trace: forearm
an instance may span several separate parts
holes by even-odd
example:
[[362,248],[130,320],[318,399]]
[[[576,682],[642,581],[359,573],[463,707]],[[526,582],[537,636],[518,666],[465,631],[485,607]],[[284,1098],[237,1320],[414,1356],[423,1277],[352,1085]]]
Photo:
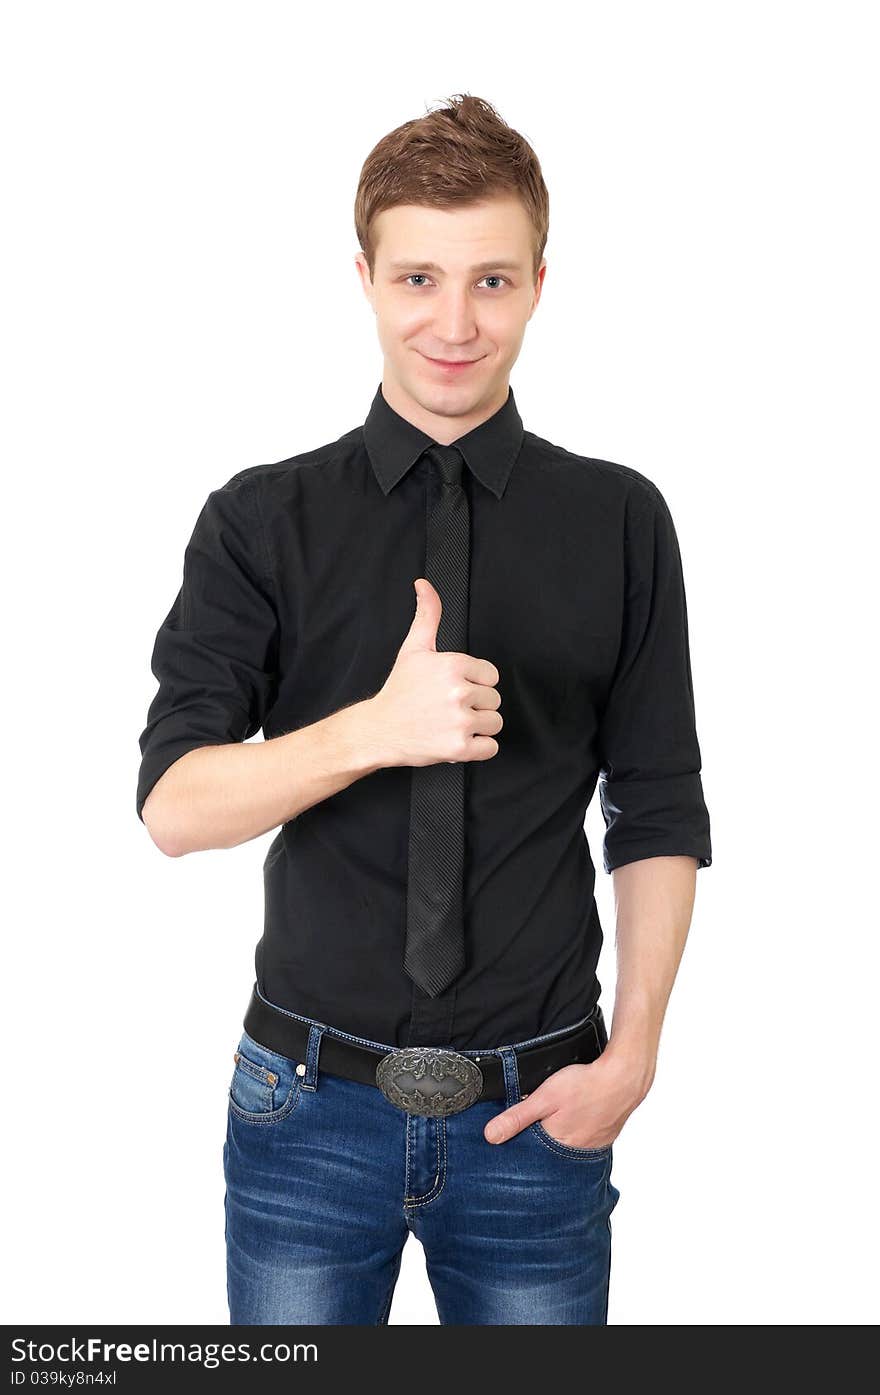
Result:
[[654,1078],[662,1024],[690,926],[695,896],[697,860],[689,856],[667,856],[643,859],[623,865],[612,872],[616,918],[617,980],[612,1026],[607,1049],[627,1065],[639,1093],[646,1094]]
[[263,742],[245,742],[196,748],[182,756],[161,776],[144,804],[143,818],[155,843],[170,857],[195,851],[236,846],[277,827],[359,779],[391,762],[371,698],[341,709],[315,723]]

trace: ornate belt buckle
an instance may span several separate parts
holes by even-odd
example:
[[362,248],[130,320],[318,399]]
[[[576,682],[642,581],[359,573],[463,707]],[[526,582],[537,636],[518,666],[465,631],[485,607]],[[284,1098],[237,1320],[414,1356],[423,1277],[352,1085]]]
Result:
[[451,1049],[431,1047],[412,1047],[394,1050],[381,1059],[376,1070],[376,1084],[390,1102],[408,1113],[438,1118],[457,1113],[468,1107],[480,1097],[483,1085],[483,1074],[475,1061]]

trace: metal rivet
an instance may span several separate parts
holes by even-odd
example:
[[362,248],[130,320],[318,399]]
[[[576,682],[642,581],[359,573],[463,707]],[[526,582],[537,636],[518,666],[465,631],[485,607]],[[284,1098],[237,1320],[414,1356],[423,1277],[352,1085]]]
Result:
[[278,1080],[278,1076],[274,1073],[268,1071],[267,1079],[270,1084],[274,1086]]
[[237,1063],[239,1060],[239,1053],[237,1050],[234,1054],[234,1061]]
[[296,1067],[296,1071],[297,1075],[304,1076],[306,1069],[305,1063],[299,1063]]

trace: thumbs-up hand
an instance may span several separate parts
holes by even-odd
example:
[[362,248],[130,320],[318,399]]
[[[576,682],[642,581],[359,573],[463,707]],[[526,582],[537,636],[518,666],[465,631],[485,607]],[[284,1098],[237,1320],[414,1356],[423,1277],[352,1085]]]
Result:
[[494,738],[504,722],[499,712],[498,670],[490,661],[454,651],[436,651],[436,638],[443,606],[436,588],[424,577],[414,581],[418,603],[412,624],[399,649],[396,661],[382,689],[370,700],[382,729],[382,745],[393,754],[384,764],[420,766],[436,763],[487,760],[496,755],[500,746]]

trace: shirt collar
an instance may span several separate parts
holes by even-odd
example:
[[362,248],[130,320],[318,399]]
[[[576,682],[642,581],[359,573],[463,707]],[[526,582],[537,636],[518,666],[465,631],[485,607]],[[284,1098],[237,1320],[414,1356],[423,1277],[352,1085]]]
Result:
[[[473,474],[500,499],[502,495],[522,444],[524,433],[522,421],[515,402],[513,391],[509,386],[507,400],[493,415],[452,443],[459,449]],[[415,463],[430,444],[437,444],[432,437],[411,423],[392,408],[384,397],[380,383],[364,425],[364,443],[379,484],[385,496]]]

